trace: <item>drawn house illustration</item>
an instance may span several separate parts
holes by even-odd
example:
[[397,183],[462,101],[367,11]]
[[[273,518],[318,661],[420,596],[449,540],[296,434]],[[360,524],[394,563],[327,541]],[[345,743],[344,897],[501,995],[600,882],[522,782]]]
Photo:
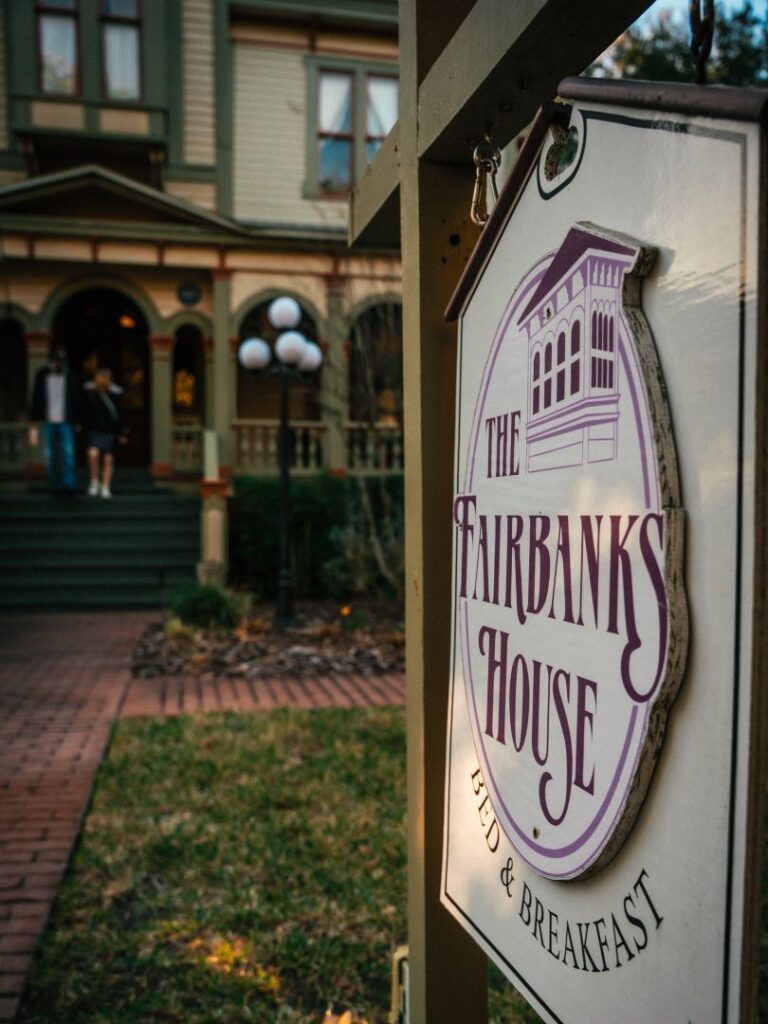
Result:
[[628,334],[622,327],[622,288],[625,273],[634,263],[637,250],[592,232],[583,226],[574,226],[568,233],[518,322],[528,341],[528,403],[526,429],[527,470],[533,472],[569,467],[615,459],[617,454],[619,407],[619,334]]

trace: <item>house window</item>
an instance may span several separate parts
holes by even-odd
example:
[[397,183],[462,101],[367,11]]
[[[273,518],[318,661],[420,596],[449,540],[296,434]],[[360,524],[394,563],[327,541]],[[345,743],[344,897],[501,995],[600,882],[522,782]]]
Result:
[[321,71],[319,75],[318,110],[318,178],[321,191],[331,193],[346,193],[351,186],[353,174],[353,95],[354,77],[352,73],[339,71]]
[[133,101],[141,99],[141,19],[140,0],[101,0],[101,24],[103,71],[103,86],[105,98],[118,101]]
[[314,112],[314,122],[308,126],[310,159],[308,169],[306,191],[308,195],[346,195],[360,176],[397,120],[398,106],[398,79],[391,74],[349,61],[340,61],[337,66],[325,66],[312,57],[308,65],[310,101],[309,109]]
[[37,4],[40,86],[42,92],[46,94],[68,96],[76,95],[79,87],[78,60],[78,19],[77,0],[46,0]]
[[366,89],[366,160],[370,163],[382,142],[396,122],[398,115],[398,101],[399,83],[395,77],[371,74],[367,76]]

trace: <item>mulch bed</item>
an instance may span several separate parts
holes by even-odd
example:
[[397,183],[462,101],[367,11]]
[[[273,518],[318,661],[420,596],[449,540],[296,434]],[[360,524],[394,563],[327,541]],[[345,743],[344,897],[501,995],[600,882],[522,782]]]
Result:
[[270,608],[251,615],[233,630],[203,629],[183,625],[178,620],[158,621],[147,627],[133,653],[132,671],[134,676],[143,678],[188,675],[215,677],[272,678],[280,676],[307,677],[342,674],[377,675],[403,672],[405,667],[405,636],[402,623],[391,617],[320,606],[310,606],[297,610],[295,626],[283,631],[274,629]]

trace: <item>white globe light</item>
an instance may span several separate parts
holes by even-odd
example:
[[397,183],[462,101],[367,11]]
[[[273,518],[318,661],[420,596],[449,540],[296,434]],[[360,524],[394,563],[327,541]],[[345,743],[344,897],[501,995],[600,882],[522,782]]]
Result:
[[278,330],[288,330],[298,327],[302,316],[302,311],[298,301],[288,296],[282,296],[273,300],[268,307],[267,316],[271,325]]
[[308,343],[304,335],[297,331],[290,330],[283,333],[279,336],[275,345],[275,350],[279,359],[284,363],[296,366],[302,361]]
[[323,360],[323,354],[321,348],[315,343],[311,341],[307,341],[304,355],[298,366],[299,371],[304,372],[313,372],[321,367]]
[[238,360],[245,369],[253,371],[263,369],[268,365],[271,359],[271,350],[269,345],[261,338],[252,337],[243,341],[238,350]]

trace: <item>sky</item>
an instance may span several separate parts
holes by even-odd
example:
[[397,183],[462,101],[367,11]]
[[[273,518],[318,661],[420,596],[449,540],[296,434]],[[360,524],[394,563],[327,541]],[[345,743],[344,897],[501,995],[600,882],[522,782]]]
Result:
[[[678,19],[682,18],[687,20],[689,7],[689,0],[657,0],[639,20],[641,24],[651,19],[655,20],[656,15],[662,10],[670,10],[674,12]],[[716,7],[732,10],[743,6],[739,0],[716,0]],[[764,14],[768,0],[753,0],[753,8],[758,15]]]

